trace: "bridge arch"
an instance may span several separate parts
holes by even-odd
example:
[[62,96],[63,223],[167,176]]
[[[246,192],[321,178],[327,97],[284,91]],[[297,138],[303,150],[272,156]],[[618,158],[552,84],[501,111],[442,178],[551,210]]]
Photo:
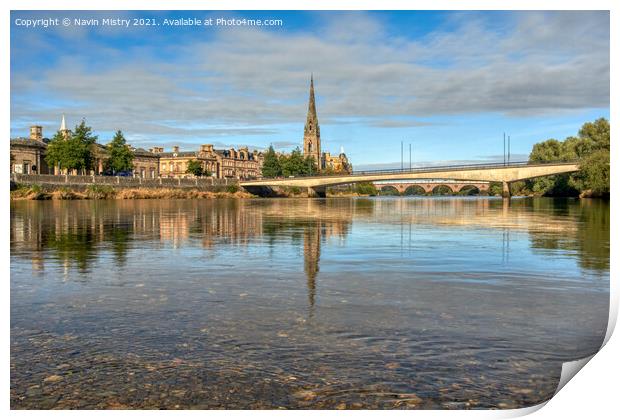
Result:
[[381,195],[400,195],[400,192],[395,186],[391,185],[385,185],[381,187],[379,191]]
[[462,195],[478,195],[481,193],[481,189],[477,185],[471,184],[467,184],[462,186],[458,189],[458,193]]
[[406,187],[403,193],[403,195],[423,195],[427,194],[425,189],[422,185],[414,184]]
[[454,191],[449,185],[443,184],[439,184],[432,189],[431,194],[434,195],[450,195],[454,193]]

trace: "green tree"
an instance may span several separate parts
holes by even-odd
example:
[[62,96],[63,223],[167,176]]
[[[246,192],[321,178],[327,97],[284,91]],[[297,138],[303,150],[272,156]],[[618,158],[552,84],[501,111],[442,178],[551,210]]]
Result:
[[301,152],[299,148],[297,148],[291,152],[291,154],[287,156],[283,155],[280,158],[280,164],[282,168],[282,174],[286,177],[299,175],[304,173],[305,162]]
[[500,182],[491,182],[489,185],[489,195],[495,196],[497,195],[501,195],[503,190],[502,183]]
[[533,179],[526,182],[526,187],[536,193],[555,196],[575,196],[582,192],[589,192],[595,195],[609,195],[610,124],[608,120],[601,118],[593,122],[585,123],[580,129],[577,137],[573,136],[566,138],[563,142],[553,139],[535,144],[530,155],[530,162],[546,162],[579,160],[581,168],[579,172],[570,175],[566,174]]
[[608,120],[604,118],[600,118],[593,122],[585,123],[581,128],[579,132],[579,136],[583,141],[594,144],[594,150],[604,149],[610,151],[610,124]]
[[107,144],[107,148],[109,156],[107,163],[109,169],[111,169],[113,173],[131,170],[133,167],[134,154],[126,143],[123,133],[119,129],[115,134],[111,142]]
[[265,154],[262,169],[262,176],[266,178],[273,178],[277,177],[282,176],[282,170],[281,163],[277,156],[273,146],[270,145],[269,149]]
[[64,161],[65,149],[64,145],[65,141],[63,134],[58,130],[48,144],[46,149],[45,160],[50,168],[57,167],[63,168]]
[[302,174],[307,175],[314,175],[318,173],[318,170],[317,165],[315,159],[311,156],[307,155],[304,159],[302,171],[303,171]]
[[310,156],[303,156],[301,151],[298,146],[296,149],[291,152],[288,156],[284,155],[280,156],[279,161],[280,166],[282,169],[282,175],[286,177],[301,175],[312,175],[318,173],[317,165],[314,159]]
[[88,168],[90,161],[90,147],[72,134],[66,139],[64,134],[59,131],[54,136],[48,145],[45,159],[47,164],[51,167],[57,166],[63,170],[84,169]]
[[84,161],[84,166],[76,169],[94,169],[93,148],[99,136],[93,135],[91,126],[87,126],[83,118],[82,121],[75,128],[70,138],[72,145],[79,149]]
[[202,165],[200,161],[194,160],[190,160],[187,164],[186,174],[187,173],[192,174],[197,177],[198,177],[202,176],[206,174],[206,171],[204,170]]
[[361,182],[356,184],[356,188],[355,189],[358,194],[363,195],[375,196],[379,194],[378,193],[377,189],[373,183],[371,182]]
[[560,160],[562,153],[562,142],[555,139],[550,139],[543,142],[537,143],[534,145],[529,157],[529,161],[533,163],[540,163],[551,162]]
[[610,150],[601,149],[594,152],[581,161],[581,169],[574,177],[573,183],[581,192],[589,191],[592,195],[599,196],[607,196],[610,192]]

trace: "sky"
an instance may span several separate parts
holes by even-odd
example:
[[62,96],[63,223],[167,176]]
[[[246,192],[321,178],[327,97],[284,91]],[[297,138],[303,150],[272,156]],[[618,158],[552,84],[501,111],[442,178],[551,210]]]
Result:
[[[610,115],[610,38],[609,12],[585,11],[560,12],[528,11],[393,11],[387,12],[339,11],[157,11],[12,11],[11,16],[11,137],[27,136],[29,125],[43,125],[44,136],[52,138],[64,113],[70,127],[85,119],[103,144],[119,129],[134,147],[180,146],[181,150],[196,150],[200,144],[214,144],[216,148],[247,146],[262,150],[272,145],[279,151],[289,151],[302,144],[310,77],[313,73],[323,152],[338,153],[343,147],[355,169],[400,168],[402,141],[405,166],[409,165],[409,147],[411,143],[413,166],[504,160],[504,132],[511,137],[511,161],[526,160],[534,143],[551,138],[561,139],[576,134],[583,123]],[[103,26],[103,19],[154,19],[155,26]],[[26,27],[24,21],[49,18],[69,19],[70,26]],[[168,26],[163,19],[214,19],[211,26]],[[281,20],[282,25],[258,26],[248,24],[255,19]],[[216,25],[217,19],[246,19],[246,25]],[[76,26],[74,19],[99,19],[100,26]]]

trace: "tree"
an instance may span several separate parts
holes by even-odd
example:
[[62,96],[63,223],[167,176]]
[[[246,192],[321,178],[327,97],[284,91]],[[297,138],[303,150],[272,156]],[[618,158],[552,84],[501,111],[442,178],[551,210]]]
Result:
[[579,132],[579,137],[585,141],[591,142],[595,145],[594,149],[597,150],[601,149],[610,150],[610,124],[608,120],[604,118],[600,118],[593,122],[585,123],[581,128]]
[[315,159],[311,156],[309,155],[304,158],[303,166],[302,170],[303,170],[302,174],[307,175],[313,175],[318,173],[318,170],[317,165]]
[[489,195],[495,196],[500,195],[502,195],[503,188],[501,182],[491,182],[489,185]]
[[282,174],[286,177],[299,175],[304,173],[305,164],[304,159],[298,146],[296,149],[292,151],[290,155],[287,156],[283,155],[280,158],[280,164],[282,168]]
[[537,143],[533,147],[529,157],[529,162],[534,163],[538,163],[551,162],[560,160],[562,153],[562,142],[555,139],[549,139],[543,142]]
[[202,163],[196,160],[192,160],[188,161],[187,166],[186,173],[188,173],[198,177],[205,175],[205,171],[206,172],[203,168]]
[[262,169],[262,176],[266,178],[274,178],[282,176],[282,167],[273,147],[270,145],[269,149],[265,154]]
[[587,191],[591,194],[597,196],[608,196],[610,192],[610,154],[609,150],[601,149],[596,151],[581,161],[581,170],[575,176],[574,184],[583,192]]
[[85,144],[78,138],[72,135],[66,138],[64,133],[58,131],[54,136],[48,145],[45,159],[47,164],[51,167],[57,166],[62,169],[66,170],[81,169],[86,169],[90,162],[90,150],[89,145]]
[[87,126],[83,118],[79,125],[76,126],[70,138],[73,146],[78,147],[83,156],[84,162],[84,166],[76,169],[94,169],[93,148],[99,136],[93,135],[91,126]]
[[93,135],[91,127],[87,126],[83,119],[80,124],[76,126],[74,132],[69,132],[68,136],[64,133],[59,131],[55,134],[48,146],[45,159],[49,166],[57,166],[65,170],[82,170],[91,169],[93,165],[93,154],[92,149],[95,145],[98,136]]
[[573,136],[566,138],[563,142],[553,139],[535,144],[529,158],[530,162],[546,162],[579,160],[581,168],[579,172],[569,175],[565,174],[538,178],[526,182],[527,187],[532,191],[545,195],[560,196],[575,196],[587,191],[595,195],[609,195],[610,127],[609,121],[601,117],[593,122],[585,123],[580,129],[577,137]]
[[63,134],[58,130],[48,144],[46,149],[45,160],[50,168],[62,167],[65,152],[64,147],[64,142],[65,140]]
[[365,195],[376,196],[378,193],[377,189],[373,183],[371,182],[359,182],[361,183],[357,183],[355,189],[357,193],[361,195]]
[[126,143],[123,133],[119,129],[115,134],[111,142],[107,144],[107,148],[109,156],[107,163],[108,168],[111,169],[113,173],[132,170],[133,166],[134,154]]
[[312,156],[303,156],[298,146],[289,156],[282,155],[279,159],[279,163],[282,169],[282,175],[286,177],[301,175],[312,175],[318,172],[316,163]]

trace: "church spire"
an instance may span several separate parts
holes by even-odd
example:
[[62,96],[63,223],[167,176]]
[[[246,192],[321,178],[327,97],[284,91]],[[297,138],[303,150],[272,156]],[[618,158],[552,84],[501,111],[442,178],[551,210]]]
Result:
[[311,81],[310,85],[309,102],[308,111],[307,122],[310,122],[311,119],[316,122],[317,122],[318,125],[317,113],[316,112],[315,97],[313,79],[313,75],[311,72]]
[[320,129],[316,109],[313,74],[311,74],[310,88],[308,104],[308,109],[307,118],[304,130],[303,152],[305,156],[312,156],[317,164],[317,169],[322,170],[320,135]]
[[65,115],[63,113],[62,116],[61,123],[59,131],[63,136],[65,139],[69,138],[70,134],[70,129],[69,131],[66,127]]

